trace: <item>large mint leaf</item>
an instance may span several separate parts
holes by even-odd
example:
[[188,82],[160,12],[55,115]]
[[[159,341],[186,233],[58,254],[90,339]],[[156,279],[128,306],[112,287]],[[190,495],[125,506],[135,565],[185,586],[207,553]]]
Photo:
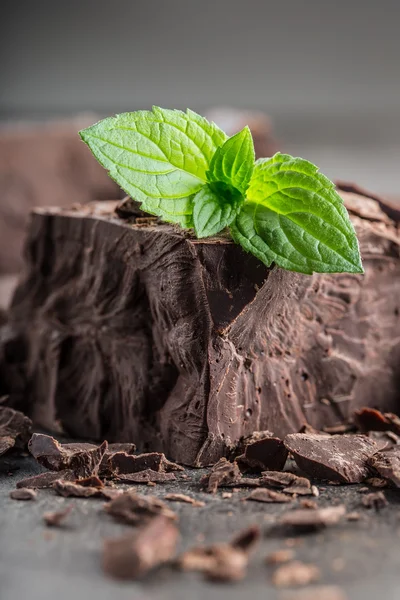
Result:
[[317,167],[307,161],[286,155],[278,154],[270,159],[257,162],[247,194],[247,200],[231,229],[234,239],[246,249],[254,254],[269,266],[273,262],[286,269],[309,274],[313,272],[344,272],[359,273],[363,272],[357,239],[346,210],[331,181],[318,172]]
[[216,234],[227,226],[231,224],[239,212],[244,199],[237,191],[231,189],[219,182],[220,183],[206,185],[194,196],[193,200],[194,206],[193,215],[193,219],[195,231],[198,238],[208,237]]
[[243,130],[226,140],[224,144],[217,149],[212,159],[209,171],[207,175],[210,182],[222,182],[232,187],[245,194],[253,172],[255,157],[253,139],[249,128],[246,126]]
[[[81,137],[88,145],[99,162],[108,170],[111,177],[131,196],[144,204],[144,209],[153,212],[168,221],[184,223],[192,205],[190,197],[202,188],[206,180],[206,174],[210,166],[211,160],[218,147],[224,143],[227,137],[217,126],[191,111],[184,112],[153,107],[153,111],[141,111],[126,113],[105,119],[94,125],[80,132]],[[174,200],[179,199],[178,207]],[[182,221],[182,210],[185,217]],[[175,208],[179,214],[175,214]]]

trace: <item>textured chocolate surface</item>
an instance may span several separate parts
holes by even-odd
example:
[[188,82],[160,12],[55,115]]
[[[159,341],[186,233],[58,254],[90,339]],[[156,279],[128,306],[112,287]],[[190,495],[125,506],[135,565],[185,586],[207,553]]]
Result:
[[[352,213],[364,260],[365,275],[316,275],[310,277],[267,267],[224,237],[202,240],[192,239],[189,233],[165,224],[133,224],[114,215],[115,203],[95,204],[71,211],[42,209],[34,214],[26,251],[26,273],[15,295],[8,324],[2,328],[0,351],[0,386],[39,423],[51,428],[58,419],[69,434],[86,438],[136,442],[140,450],[163,451],[172,460],[193,465],[209,465],[230,452],[241,437],[267,429],[280,438],[308,423],[317,429],[346,423],[356,409],[364,406],[397,412],[399,407],[400,321],[400,238],[397,225],[374,199],[355,197],[371,206],[368,218]],[[354,206],[355,194],[343,193],[344,201]]]

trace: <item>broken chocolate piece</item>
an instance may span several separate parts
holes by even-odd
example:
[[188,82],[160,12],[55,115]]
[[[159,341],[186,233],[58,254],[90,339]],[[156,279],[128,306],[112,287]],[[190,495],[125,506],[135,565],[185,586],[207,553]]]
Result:
[[108,504],[106,505],[105,509],[107,513],[117,520],[132,525],[136,525],[156,516],[160,515],[175,520],[177,515],[161,500],[153,496],[143,496],[131,491],[127,491],[122,493]]
[[372,477],[365,480],[365,483],[373,487],[378,488],[384,488],[388,486],[388,484],[387,480],[380,478],[374,477]]
[[375,409],[365,407],[354,412],[354,420],[356,425],[360,430],[361,432],[366,433],[372,431],[391,431],[400,436],[400,418],[396,415],[392,413],[383,413]]
[[63,524],[65,520],[72,510],[73,508],[72,506],[68,506],[68,507],[62,510],[57,511],[53,512],[47,512],[43,514],[43,520],[45,524],[49,527],[58,527]]
[[244,451],[243,454],[237,457],[237,461],[242,470],[261,471],[270,470],[275,471],[279,471],[283,469],[287,460],[288,452],[281,439],[274,437],[271,433],[267,432],[257,432],[248,437],[243,440]]
[[116,477],[116,481],[123,483],[140,483],[145,484],[157,482],[158,483],[162,483],[172,481],[176,481],[176,476],[171,472],[163,472],[155,471],[151,469],[147,469],[138,472],[122,474]]
[[265,471],[261,473],[260,484],[271,487],[286,490],[291,493],[289,490],[298,488],[304,490],[309,490],[309,493],[312,493],[311,488],[311,484],[309,480],[305,478],[289,472],[283,472]]
[[50,470],[57,471],[68,469],[72,470],[77,478],[85,478],[93,475],[97,475],[101,463],[108,446],[106,440],[98,447],[87,444],[61,444],[53,437],[41,434],[34,434],[29,442],[28,447],[30,452],[38,462]]
[[223,457],[212,467],[210,473],[204,476],[201,480],[201,484],[207,486],[207,491],[210,493],[215,494],[218,488],[218,487],[226,485],[237,485],[242,478],[241,472],[236,461],[230,462],[225,458]]
[[203,573],[206,578],[216,581],[239,581],[245,577],[250,553],[254,548],[258,542],[260,537],[260,530],[256,527],[252,527],[238,534],[230,543],[221,543],[206,547],[201,547],[193,548],[183,553],[179,558],[177,563],[180,568],[185,571],[199,571]]
[[281,549],[267,555],[265,560],[268,565],[272,565],[283,564],[293,560],[295,556],[294,550],[288,549]]
[[40,489],[53,488],[54,483],[58,480],[69,481],[75,481],[75,475],[73,471],[69,470],[63,470],[65,471],[51,472],[45,472],[22,480],[16,483],[16,488],[25,488]]
[[169,561],[174,557],[179,537],[179,531],[169,518],[159,515],[140,528],[136,534],[129,534],[118,538],[105,540],[103,552],[103,569],[107,574],[120,579],[138,579],[159,565]]
[[205,506],[205,502],[197,500],[187,495],[179,493],[170,493],[165,496],[164,495],[164,500],[187,503],[192,505],[196,507],[201,507]]
[[259,488],[252,491],[249,495],[244,498],[244,500],[251,501],[263,502],[268,503],[285,503],[293,501],[289,496],[279,492],[272,490],[264,488]]
[[378,511],[387,506],[388,502],[383,492],[379,491],[381,492],[377,492],[366,494],[362,499],[362,503],[364,507],[368,508],[372,508]]
[[400,488],[400,446],[394,446],[391,448],[379,451],[369,458],[368,465],[382,477],[389,481],[397,487]]
[[336,525],[346,513],[346,509],[344,505],[338,505],[325,508],[319,508],[315,510],[303,509],[296,509],[286,513],[281,517],[280,522],[281,525],[300,529],[316,529]]
[[320,571],[316,565],[304,563],[296,560],[282,565],[275,571],[272,577],[272,583],[277,587],[289,587],[304,586],[316,581],[320,578]]
[[370,472],[367,463],[368,459],[378,450],[377,444],[366,436],[362,435],[334,435],[330,436],[315,434],[289,434],[284,441],[286,446],[293,456],[299,468],[312,477],[324,480],[343,483],[360,483],[369,476]]
[[16,489],[11,491],[9,495],[11,499],[15,500],[28,501],[36,499],[37,494],[33,489],[27,488],[19,488],[21,489]]
[[286,592],[282,595],[279,600],[348,600],[348,597],[342,589],[336,586],[314,586],[301,589],[302,590]]
[[4,437],[0,437],[0,456],[4,454],[10,449],[14,447],[15,443],[15,439],[9,436],[2,436]]
[[116,475],[130,474],[150,469],[157,472],[161,472],[184,471],[183,467],[167,460],[163,453],[154,452],[135,455],[128,454],[125,452],[117,452],[112,455],[107,462],[107,466],[110,471]]
[[85,478],[76,479],[75,483],[78,485],[86,487],[102,488],[104,487],[104,483],[97,476],[93,475]]
[[0,456],[4,454],[12,448],[21,449],[25,449],[30,436],[32,424],[31,420],[22,413],[6,406],[0,406]]
[[91,487],[80,485],[76,483],[72,482],[58,480],[54,482],[53,487],[60,496],[67,497],[89,498],[90,497],[103,497],[103,489],[95,487]]

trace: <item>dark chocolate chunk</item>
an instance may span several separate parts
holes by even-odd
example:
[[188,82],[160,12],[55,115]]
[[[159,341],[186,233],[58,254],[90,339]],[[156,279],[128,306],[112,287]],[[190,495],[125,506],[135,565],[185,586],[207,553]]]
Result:
[[375,492],[367,494],[362,498],[362,503],[364,507],[368,508],[372,508],[377,511],[387,506],[388,502],[383,492],[379,491],[380,492]]
[[19,488],[44,489],[49,488],[53,488],[54,483],[58,480],[69,481],[75,481],[75,475],[73,471],[69,470],[63,470],[65,471],[53,472],[45,472],[22,480],[16,483],[16,487]]
[[130,491],[121,494],[105,506],[105,511],[118,521],[132,525],[136,525],[156,516],[159,515],[175,520],[177,515],[161,500],[152,496],[143,496]]
[[[222,456],[230,456],[238,441],[260,428],[271,430],[278,439],[308,423],[318,430],[348,423],[357,408],[374,405],[384,412],[395,412],[398,407],[397,369],[400,362],[400,328],[398,290],[400,275],[400,235],[395,220],[373,221],[353,212],[351,218],[359,238],[366,275],[330,274],[301,275],[265,265],[242,249],[225,234],[202,241],[172,225],[157,223],[143,227],[116,217],[114,203],[99,203],[75,210],[37,210],[33,215],[26,248],[26,273],[14,296],[8,318],[7,337],[0,335],[0,393],[14,391],[38,424],[46,426],[57,416],[66,432],[78,438],[135,441],[139,447],[163,452],[172,460],[195,466],[211,466]],[[384,351],[376,352],[377,331]],[[385,289],[385,302],[378,302],[381,289]],[[85,328],[75,325],[85,314]]]
[[232,462],[223,457],[211,468],[210,473],[206,475],[201,479],[201,483],[207,487],[207,492],[215,494],[219,486],[236,484],[242,478],[241,473],[236,461]]
[[382,477],[389,481],[397,487],[400,488],[400,446],[395,446],[386,450],[382,450],[370,457],[368,463],[370,467]]
[[77,478],[85,478],[93,475],[97,475],[100,466],[108,446],[105,440],[99,447],[83,444],[61,444],[56,440],[50,436],[39,434],[33,434],[28,446],[30,452],[39,463],[51,470],[58,471],[68,469],[72,470]]
[[68,507],[62,510],[57,511],[53,512],[47,512],[43,514],[43,520],[45,524],[49,527],[60,527],[64,522],[67,517],[71,512],[73,508],[72,506],[68,506]]
[[338,523],[346,513],[346,509],[344,505],[338,505],[325,508],[319,508],[315,510],[303,509],[297,509],[286,513],[281,517],[280,522],[281,525],[300,529],[316,529],[331,526]]
[[1,437],[0,438],[0,456],[4,454],[10,449],[14,447],[15,443],[15,439],[9,436],[3,436]]
[[31,433],[32,421],[22,413],[6,406],[0,406],[0,456],[7,452],[10,448],[25,449]]
[[283,469],[287,460],[288,452],[282,440],[274,436],[269,432],[257,432],[243,440],[244,453],[236,459],[241,469],[244,470],[258,471],[273,470],[279,471]]
[[134,534],[129,534],[118,538],[105,540],[103,551],[103,569],[110,576],[121,579],[138,579],[154,568],[173,559],[179,539],[179,532],[177,528],[169,518],[159,515],[143,526]]
[[76,484],[81,486],[88,487],[103,488],[104,484],[99,477],[98,477],[94,475],[84,478],[77,479],[75,482]]
[[252,491],[249,495],[245,497],[245,500],[252,501],[262,502],[267,503],[285,503],[293,501],[289,496],[283,493],[268,489],[264,488],[259,488]]
[[246,574],[250,554],[258,543],[260,536],[260,530],[256,527],[252,527],[241,532],[229,543],[221,543],[206,547],[197,547],[190,549],[182,554],[178,560],[178,564],[179,568],[185,571],[198,571],[203,573],[205,577],[211,580],[224,582],[234,581],[238,581],[244,578]]
[[181,502],[190,504],[193,506],[197,507],[201,507],[205,506],[205,502],[197,500],[187,495],[179,493],[170,493],[165,496],[164,495],[164,500],[166,500],[176,502]]
[[163,453],[154,452],[135,455],[128,454],[125,452],[117,452],[110,457],[107,464],[109,471],[117,475],[135,473],[149,469],[153,471],[161,472],[184,471],[183,467],[167,460]]
[[319,568],[313,564],[308,564],[298,561],[292,561],[287,563],[286,563],[276,569],[272,576],[272,584],[279,588],[304,586],[319,580],[321,575]]
[[123,474],[116,477],[116,481],[123,483],[143,483],[143,484],[151,482],[161,483],[173,481],[176,481],[176,476],[171,472],[155,471],[151,469],[145,469],[139,472],[129,473]]
[[37,494],[33,489],[27,488],[19,488],[21,489],[16,489],[11,491],[9,495],[11,499],[15,500],[28,501],[36,499]]
[[400,418],[396,415],[392,413],[383,413],[378,410],[364,407],[364,408],[354,412],[354,422],[361,432],[378,431],[391,431],[400,436]]
[[343,483],[359,483],[368,477],[370,473],[367,463],[369,457],[373,455],[378,449],[377,444],[366,436],[360,435],[334,435],[330,436],[315,434],[289,434],[284,441],[286,446],[293,456],[298,466],[311,477]]
[[66,497],[74,497],[83,498],[96,497],[98,498],[103,497],[103,489],[96,487],[90,487],[67,481],[58,480],[54,482],[53,487],[57,493],[61,496]]
[[301,489],[310,493],[312,493],[310,480],[289,472],[285,472],[263,471],[260,480],[261,485],[280,489],[284,489],[290,493],[290,489]]

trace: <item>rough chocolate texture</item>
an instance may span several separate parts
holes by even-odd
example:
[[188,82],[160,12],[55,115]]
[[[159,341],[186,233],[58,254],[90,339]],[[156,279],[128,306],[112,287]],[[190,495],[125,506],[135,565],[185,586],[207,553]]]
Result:
[[114,215],[115,203],[93,204],[74,211],[40,210],[34,213],[26,250],[26,271],[13,300],[9,323],[2,329],[0,349],[0,384],[39,423],[50,428],[58,418],[68,434],[100,440],[135,441],[140,450],[162,451],[174,461],[192,465],[207,465],[230,453],[241,438],[266,429],[281,438],[308,423],[317,429],[345,424],[356,409],[366,405],[397,413],[399,403],[400,325],[400,237],[397,224],[384,211],[385,205],[369,198],[342,193],[349,206],[362,201],[374,215],[362,218],[355,208],[352,217],[361,245],[366,275],[316,275],[311,277],[267,267],[225,237],[197,240],[176,227],[154,223],[133,224]]

